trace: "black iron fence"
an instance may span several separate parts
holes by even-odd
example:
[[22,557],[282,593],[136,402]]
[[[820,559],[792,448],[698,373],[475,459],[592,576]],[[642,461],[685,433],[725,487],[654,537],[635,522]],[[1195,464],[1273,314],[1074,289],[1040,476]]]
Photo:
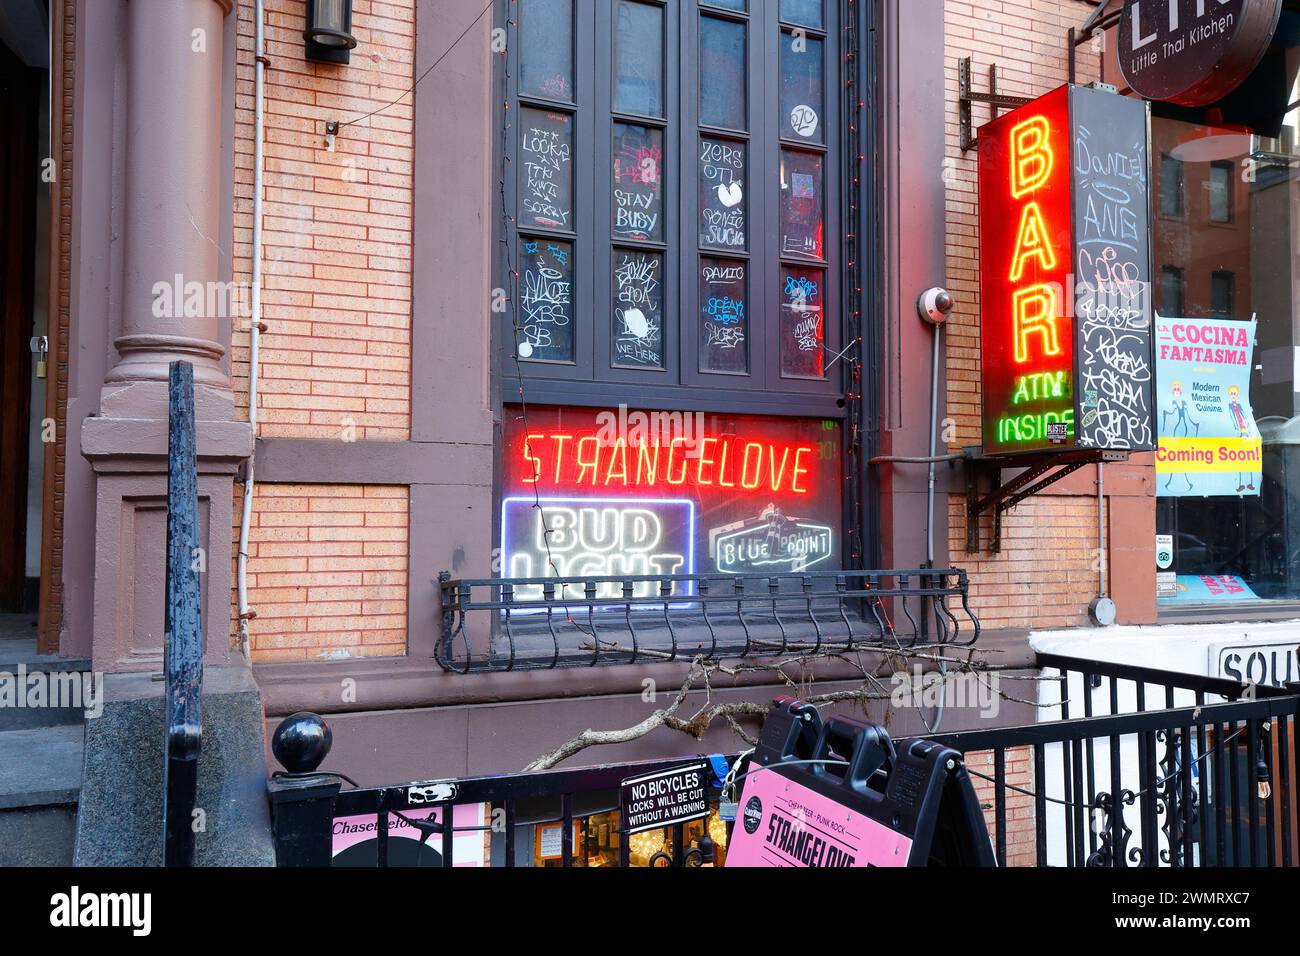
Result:
[[[1279,688],[1041,653],[1036,664],[1058,680],[1044,685],[1057,691],[1044,714],[1060,719],[1020,727],[945,733],[936,739],[966,754],[969,771],[989,784],[991,828],[999,861],[1005,864],[1019,842],[1021,861],[1038,865],[1093,866],[1293,866],[1300,858],[1295,802],[1296,730],[1300,685]],[[1026,759],[1021,781],[1012,780],[1007,765],[1015,753]],[[1032,815],[1013,812],[1032,806]]]
[[702,654],[712,658],[739,658],[929,644],[971,645],[977,641],[981,626],[970,608],[967,573],[957,569],[920,569],[748,575],[691,575],[519,578],[456,580],[440,574],[441,633],[436,656],[444,670],[459,673],[677,661]]
[[200,571],[202,557],[199,552],[200,534],[197,487],[193,369],[188,362],[173,362],[169,370],[169,422],[166,539],[165,669],[164,858],[166,866],[189,866],[193,863],[196,834],[192,819],[197,797],[198,763],[202,741],[201,691],[203,678]]
[[[1281,689],[1053,655],[1040,655],[1038,663],[1051,680],[1045,716],[1061,718],[1023,726],[940,734],[930,739],[962,752],[976,788],[1000,866],[1292,866],[1298,862],[1295,792],[1300,685]],[[283,764],[300,772],[270,781],[279,865],[425,865],[562,866],[689,865],[726,859],[727,826],[719,814],[720,788],[710,789],[711,815],[704,820],[628,837],[622,833],[618,807],[619,783],[631,777],[683,764],[685,759],[423,782],[399,786],[343,788],[347,778],[309,773],[323,755],[320,719],[305,715],[287,722],[274,747]],[[316,753],[305,764],[286,742],[304,730]],[[720,758],[728,768],[738,759],[735,754]]]

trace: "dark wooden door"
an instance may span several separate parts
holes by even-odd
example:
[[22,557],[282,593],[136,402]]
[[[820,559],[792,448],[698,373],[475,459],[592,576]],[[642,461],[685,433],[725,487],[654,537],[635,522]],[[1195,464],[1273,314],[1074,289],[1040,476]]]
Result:
[[37,104],[42,88],[41,73],[26,66],[4,46],[0,45],[0,144],[0,392],[0,612],[24,609],[28,463],[28,444],[32,358],[30,347],[33,313],[36,198],[41,175],[37,138]]

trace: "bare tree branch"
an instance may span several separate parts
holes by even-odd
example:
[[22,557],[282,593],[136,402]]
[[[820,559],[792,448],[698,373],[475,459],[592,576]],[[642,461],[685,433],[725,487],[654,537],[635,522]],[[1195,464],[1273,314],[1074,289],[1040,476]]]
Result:
[[[745,675],[766,674],[775,678],[795,696],[817,706],[855,702],[865,708],[870,702],[891,700],[890,683],[896,683],[898,673],[907,674],[909,663],[928,663],[947,676],[969,674],[990,691],[1005,700],[1036,706],[1038,702],[1005,694],[988,679],[988,663],[977,659],[973,648],[956,657],[951,646],[937,644],[890,649],[820,650],[814,645],[790,645],[791,655],[771,660],[757,659],[728,664],[701,654],[693,659],[683,682],[666,707],[656,709],[638,724],[618,730],[586,730],[528,764],[524,772],[546,770],[589,748],[632,742],[664,727],[702,740],[715,720],[723,719],[733,733],[752,747],[757,740],[742,724],[762,721],[769,709],[766,704],[746,701],[714,702],[714,675],[736,678]],[[815,665],[837,662],[852,666],[861,682],[856,688],[813,694]],[[703,703],[687,718],[679,713],[692,693],[703,693]],[[678,659],[667,651],[641,650],[641,655],[666,661]],[[888,708],[883,721],[890,724],[893,710]],[[930,724],[918,708],[921,720],[929,732]],[[1019,679],[1044,680],[1054,679],[1028,676]]]

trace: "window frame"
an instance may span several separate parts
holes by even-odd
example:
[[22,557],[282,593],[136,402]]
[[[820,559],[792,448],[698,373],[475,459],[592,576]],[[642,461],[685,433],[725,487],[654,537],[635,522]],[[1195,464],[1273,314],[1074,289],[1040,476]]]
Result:
[[[1165,152],[1160,154],[1160,175],[1159,184],[1161,192],[1161,200],[1159,208],[1159,215],[1166,219],[1182,220],[1186,218],[1186,168],[1184,163],[1170,153]],[[1176,171],[1176,182],[1170,190],[1165,177],[1166,170],[1171,168]],[[1169,211],[1164,208],[1165,198],[1171,195],[1176,201],[1176,209]]]
[[[1221,319],[1235,319],[1236,293],[1235,272],[1224,269],[1214,269],[1210,275],[1209,314],[1212,318]],[[1227,301],[1226,309],[1218,309],[1214,300],[1220,281],[1226,289]]]
[[[568,101],[519,94],[520,32],[527,29],[524,5],[507,51],[509,112],[529,106],[573,114],[574,197],[572,230],[530,229],[516,223],[506,234],[517,269],[522,238],[560,238],[574,244],[574,362],[515,361],[513,302],[503,316],[500,367],[503,402],[517,401],[521,376],[528,402],[607,406],[622,401],[647,407],[843,418],[846,362],[833,362],[843,347],[845,319],[840,284],[842,222],[839,34],[840,4],[823,1],[823,29],[784,24],[777,3],[751,0],[745,13],[699,0],[635,0],[665,11],[664,118],[614,113],[614,12],[617,0],[574,3],[573,99]],[[615,238],[612,227],[612,154],[615,123],[660,127],[664,133],[664,242]],[[621,367],[613,362],[612,271],[619,248],[662,254],[664,368]],[[699,258],[715,256],[747,262],[750,354],[749,374],[699,371]],[[702,15],[747,23],[747,131],[699,126],[699,26]],[[746,252],[716,251],[699,245],[699,145],[701,136],[746,143]],[[781,256],[777,250],[780,207],[778,172],[782,148],[823,156],[824,261]],[[821,269],[825,378],[790,378],[782,374],[780,297],[783,265]],[[822,43],[823,143],[795,142],[781,137],[779,67],[781,35],[796,27]],[[518,130],[512,121],[503,142],[511,163],[505,186],[507,209],[518,215]]]
[[[1161,285],[1159,290],[1160,296],[1161,314],[1171,317],[1184,317],[1186,313],[1186,281],[1184,268],[1177,266],[1164,265],[1160,270],[1160,279]],[[1176,282],[1177,290],[1177,299],[1176,308],[1172,308],[1165,301],[1165,292],[1164,281],[1167,278]]]
[[[1207,222],[1216,225],[1231,225],[1236,221],[1235,208],[1236,203],[1235,190],[1236,165],[1231,161],[1216,160],[1210,163],[1207,175]],[[1216,172],[1225,172],[1226,178],[1222,192],[1225,207],[1225,218],[1216,218],[1214,209],[1216,188],[1215,177]]]

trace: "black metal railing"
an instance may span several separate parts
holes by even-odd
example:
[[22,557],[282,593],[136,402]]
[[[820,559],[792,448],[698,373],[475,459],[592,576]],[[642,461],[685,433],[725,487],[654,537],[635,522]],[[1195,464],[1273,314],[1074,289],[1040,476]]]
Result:
[[[1044,654],[1037,659],[1048,678],[1047,712],[1058,719],[1030,725],[944,733],[930,738],[962,752],[981,801],[999,865],[1060,866],[1293,866],[1300,862],[1295,797],[1300,687],[1257,687],[1172,672]],[[663,847],[649,857],[629,853],[623,839],[615,863],[601,842],[617,837],[618,787],[624,779],[687,762],[686,758],[542,772],[440,780],[389,787],[343,789],[344,777],[310,772],[279,744],[296,734],[318,746],[323,733],[301,733],[320,718],[300,714],[284,723],[273,748],[283,764],[304,771],[270,781],[279,865],[453,865],[456,839],[484,839],[476,862],[502,866],[533,865],[546,856],[539,830],[556,827],[553,865],[626,865],[630,862],[688,865],[705,857],[692,841],[701,828],[679,825],[661,834]],[[345,859],[339,850],[340,828],[359,826],[372,835]],[[457,822],[455,806],[482,807],[468,822]],[[709,797],[716,810],[720,793],[715,787]],[[423,819],[434,808],[439,819]]]
[[973,645],[981,628],[970,606],[967,572],[957,569],[916,569],[749,575],[711,574],[455,580],[445,573],[439,576],[441,634],[435,657],[446,671],[464,673],[679,661],[702,655],[714,659],[937,644]]
[[198,762],[202,741],[201,693],[203,679],[200,574],[203,559],[199,552],[200,523],[198,514],[193,366],[186,362],[173,362],[169,371],[169,424],[166,541],[165,666],[164,862],[168,866],[189,866],[193,864],[196,834],[192,819],[197,797]]
[[[1298,863],[1295,795],[1296,717],[1300,710],[1300,685],[1276,688],[1148,668],[1039,653],[1037,663],[1058,693],[1046,699],[1044,715],[1060,719],[1019,727],[946,733],[935,739],[966,754],[969,772],[991,785],[989,809],[997,859],[1004,866],[1014,855],[1014,838],[1029,846],[1028,821],[1032,820],[1033,864],[1040,866],[1292,866]],[[1028,757],[1021,783],[1011,781],[1007,763],[1016,754]],[[1011,819],[1009,807],[1033,805],[1033,816]],[[981,773],[980,764],[991,765],[992,774]]]

